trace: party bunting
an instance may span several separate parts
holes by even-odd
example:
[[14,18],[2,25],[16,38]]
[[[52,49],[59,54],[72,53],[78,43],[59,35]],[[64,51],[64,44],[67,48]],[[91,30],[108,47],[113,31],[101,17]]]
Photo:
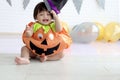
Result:
[[83,0],[73,0],[73,3],[76,9],[78,14],[79,14],[81,7]]
[[31,0],[24,0],[23,3],[23,7],[25,10],[28,5],[30,1]]
[[9,5],[12,6],[11,1],[12,0],[6,0]]
[[99,6],[103,9],[105,8],[105,0],[96,0]]
[[[81,6],[83,2],[83,0],[72,0],[74,5],[76,9],[78,14],[80,13]],[[101,8],[104,9],[105,7],[105,0],[96,0],[96,1]]]
[[[78,14],[80,13],[81,6],[83,2],[83,0],[72,0]],[[96,0],[97,4],[103,9],[105,8],[105,0]],[[30,1],[31,0],[23,0],[23,7],[25,10],[28,5]],[[12,6],[11,0],[6,0],[9,5]]]

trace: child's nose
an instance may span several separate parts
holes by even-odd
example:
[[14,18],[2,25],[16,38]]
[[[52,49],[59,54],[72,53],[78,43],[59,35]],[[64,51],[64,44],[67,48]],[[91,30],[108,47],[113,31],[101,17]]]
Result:
[[45,14],[44,17],[47,18],[48,16],[49,15]]

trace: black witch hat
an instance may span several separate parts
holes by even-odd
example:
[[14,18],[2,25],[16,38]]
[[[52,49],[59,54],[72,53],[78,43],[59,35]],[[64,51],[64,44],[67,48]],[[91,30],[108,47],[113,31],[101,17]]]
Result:
[[46,6],[49,11],[53,10],[57,13],[55,14],[59,14],[61,9],[62,9],[68,0],[44,0]]

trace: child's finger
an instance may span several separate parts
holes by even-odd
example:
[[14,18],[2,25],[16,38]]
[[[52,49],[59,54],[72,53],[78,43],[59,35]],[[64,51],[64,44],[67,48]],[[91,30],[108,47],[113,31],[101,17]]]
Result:
[[31,29],[30,26],[26,25],[26,28],[27,30]]

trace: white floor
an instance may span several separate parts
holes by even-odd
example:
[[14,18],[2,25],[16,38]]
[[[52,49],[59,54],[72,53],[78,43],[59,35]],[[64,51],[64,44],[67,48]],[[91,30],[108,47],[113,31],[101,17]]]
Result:
[[23,44],[20,36],[16,36],[12,35],[14,36],[10,36],[4,37],[6,36],[0,36],[0,76],[0,80],[120,80],[120,43],[119,41],[115,43],[106,43],[101,41],[97,42],[93,42],[89,44],[77,44],[73,43],[69,49],[65,50],[65,56],[62,60],[58,61],[49,61],[42,63],[37,60],[31,60],[31,63],[28,65],[16,65],[14,61],[15,56],[19,56],[20,54],[20,48]]

